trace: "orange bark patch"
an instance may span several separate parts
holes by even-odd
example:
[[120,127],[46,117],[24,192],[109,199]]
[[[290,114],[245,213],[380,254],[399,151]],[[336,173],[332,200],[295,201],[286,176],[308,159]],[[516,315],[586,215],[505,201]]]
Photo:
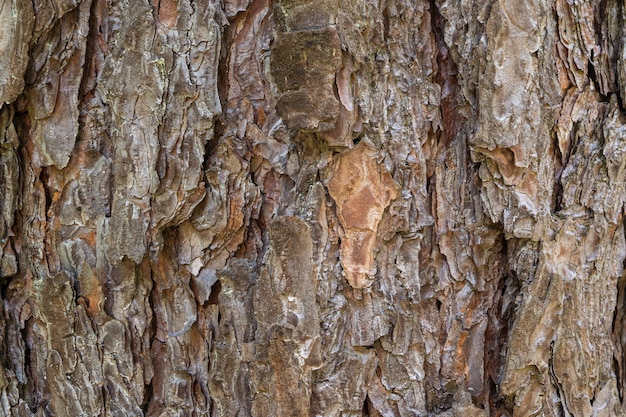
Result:
[[179,13],[177,8],[178,2],[177,0],[159,0],[158,3],[158,18],[159,22],[170,29],[175,28],[176,24]]
[[481,149],[482,153],[490,157],[494,161],[495,161],[506,185],[514,185],[518,183],[524,170],[517,166],[516,163],[515,154],[508,148],[496,148],[493,150]]
[[385,210],[393,199],[397,197],[398,190],[389,173],[381,169],[375,158],[377,152],[363,144],[359,144],[354,148],[340,155],[335,164],[331,179],[328,184],[328,189],[337,206],[337,213],[344,230],[341,246],[341,261],[349,284],[354,288],[363,288],[369,285],[368,276],[373,266],[373,252],[378,225]]
[[469,334],[467,331],[462,331],[458,342],[456,346],[455,370],[457,375],[464,375],[467,377],[469,374],[469,369],[466,358],[464,353],[466,350],[466,341]]

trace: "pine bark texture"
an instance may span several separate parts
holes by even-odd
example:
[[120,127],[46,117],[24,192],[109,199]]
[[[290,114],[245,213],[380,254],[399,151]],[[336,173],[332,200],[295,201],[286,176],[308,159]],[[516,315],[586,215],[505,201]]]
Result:
[[31,416],[385,416],[626,416],[626,300],[624,203],[626,196],[626,5],[618,0],[1,0],[0,7],[0,266],[2,310],[0,324],[0,416]]

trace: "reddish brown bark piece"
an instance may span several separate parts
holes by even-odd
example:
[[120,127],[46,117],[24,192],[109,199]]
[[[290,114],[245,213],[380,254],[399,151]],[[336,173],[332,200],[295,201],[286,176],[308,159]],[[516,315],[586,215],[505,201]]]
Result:
[[328,184],[328,189],[337,206],[337,213],[343,228],[343,233],[341,245],[341,261],[347,280],[353,288],[361,289],[370,285],[374,267],[373,256],[377,235],[378,226],[385,210],[393,199],[397,198],[397,188],[388,172],[378,164],[376,151],[361,143],[354,148],[339,155],[331,178]]
[[626,6],[619,0],[0,0],[0,416],[359,417],[610,417],[626,415],[626,247],[624,219],[626,196]]

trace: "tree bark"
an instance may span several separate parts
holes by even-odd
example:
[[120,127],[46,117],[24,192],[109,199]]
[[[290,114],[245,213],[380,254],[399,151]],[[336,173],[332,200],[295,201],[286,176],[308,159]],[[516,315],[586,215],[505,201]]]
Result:
[[375,0],[6,0],[0,4],[0,266],[2,310],[0,324],[0,416],[26,416],[606,416],[626,415],[623,399],[626,370],[626,298],[624,205],[626,196],[626,89],[626,6],[616,0],[569,1],[565,0]]

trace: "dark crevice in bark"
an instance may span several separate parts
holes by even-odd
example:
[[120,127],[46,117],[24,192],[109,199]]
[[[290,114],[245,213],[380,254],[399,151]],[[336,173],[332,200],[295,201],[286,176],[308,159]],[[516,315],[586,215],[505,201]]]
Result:
[[[96,14],[97,7],[99,6],[99,0],[93,0],[90,7],[89,24],[89,31],[85,43],[85,54],[83,66],[83,74],[79,88],[78,97],[79,105],[83,107],[85,102],[84,97],[96,86],[96,82],[92,79],[92,75],[97,76],[96,59],[94,59],[97,53],[96,52],[99,46],[96,39],[97,34],[99,30]],[[79,122],[82,128],[82,117],[80,117]]]
[[[508,345],[509,331],[516,317],[517,307],[515,301],[521,289],[520,280],[507,261],[502,268],[505,275],[501,278],[495,291],[491,309],[488,314],[488,323],[485,335],[485,381],[488,394],[486,399],[491,409],[499,413],[510,411],[506,399],[502,397],[499,391]],[[501,238],[501,255],[506,261],[510,258],[509,243],[502,233]]]
[[217,280],[213,285],[211,288],[210,296],[203,306],[205,308],[209,306],[207,305],[218,305],[219,303],[219,295],[221,291],[221,284],[220,280]]
[[366,395],[363,405],[362,411],[362,415],[365,417],[369,417],[370,415],[370,404],[369,397]]
[[557,174],[554,184],[553,208],[553,213],[559,213],[563,208],[562,202],[563,194],[563,186],[560,177],[560,171],[558,176]]
[[624,105],[622,98],[620,93],[619,95],[619,86],[620,85],[616,86],[616,92],[615,96],[619,111],[621,116],[621,120],[624,121],[624,116],[626,116],[626,109]]
[[102,409],[108,411],[112,410],[110,404],[114,403],[111,400],[112,394],[111,396],[110,392],[114,392],[114,388],[112,388],[112,383],[109,381],[105,381],[102,388]]
[[564,389],[558,379],[554,370],[554,345],[555,343],[553,339],[550,344],[550,351],[549,355],[548,364],[550,378],[550,382],[553,386],[558,394],[560,399],[559,403],[554,405],[556,409],[559,413],[559,417],[562,417],[566,415],[569,416],[570,414],[568,411],[566,414],[566,408],[564,396]]
[[[33,344],[32,335],[33,319],[29,318],[25,323],[23,327],[20,331],[21,342],[23,343],[23,370],[26,381],[18,381],[20,384],[20,390],[25,394],[24,397],[31,411],[36,412],[39,407],[42,406],[42,399],[39,397],[41,392],[36,389],[35,384],[37,380],[35,376],[32,373],[32,365],[31,361]],[[17,328],[17,322],[13,323]]]
[[614,357],[612,363],[613,371],[615,374],[616,378],[616,382],[620,403],[622,404],[624,403],[623,392],[623,384],[621,372],[620,365],[619,361]]
[[626,109],[621,92],[622,90],[621,86],[626,80],[621,80],[618,71],[620,58],[623,54],[623,51],[626,46],[623,41],[624,29],[621,23],[624,22],[624,7],[623,2],[618,2],[617,9],[617,16],[616,18],[618,23],[617,28],[618,34],[617,32],[616,40],[620,40],[617,47],[616,47],[614,63],[612,63],[616,68],[615,87],[615,91],[619,108],[622,115],[626,115]]
[[590,82],[598,95],[600,102],[609,102],[611,97],[602,93],[601,85],[597,77],[595,66],[593,60],[593,51],[590,58],[588,61],[587,68],[587,72]]
[[207,172],[209,168],[209,161],[219,141],[219,139],[223,137],[225,130],[223,119],[220,117],[215,120],[213,132],[213,136],[205,142],[205,148],[204,159],[202,164],[203,172]]
[[149,326],[147,326],[147,331],[149,331],[152,339],[159,340],[156,337],[158,330],[158,326],[156,314],[157,311],[156,306],[155,297],[155,292],[157,291],[156,287],[156,283],[155,283],[149,293],[147,299],[150,310],[154,312],[152,318],[149,323]]
[[[596,41],[601,47],[605,46],[612,49],[612,52],[607,50],[609,70],[612,92],[615,96],[621,115],[626,115],[626,109],[624,106],[621,85],[624,80],[620,80],[620,63],[623,51],[624,45],[622,41],[624,32],[623,25],[623,3],[615,0],[600,0],[600,4],[594,8],[594,14],[595,31],[596,37],[601,37],[605,28],[607,33],[604,35],[608,38],[603,43],[601,39]],[[611,20],[617,23],[616,27],[611,26]]]
[[108,411],[106,406],[107,402],[107,391],[106,386],[104,383],[100,388],[100,396],[102,400],[102,404],[101,408],[102,412],[102,415],[107,415],[106,412]]
[[436,60],[438,69],[434,81],[441,87],[441,104],[440,102],[442,128],[437,139],[446,149],[457,136],[463,123],[463,118],[459,113],[458,109],[463,105],[464,101],[462,93],[457,79],[458,73],[457,65],[452,58],[444,37],[445,21],[436,4],[435,0],[430,0],[430,4],[431,26],[437,50]]
[[491,395],[489,399],[490,405],[490,411],[486,414],[500,417],[501,416],[505,416],[512,415],[514,407],[514,398],[510,397],[502,397],[500,393],[499,386],[492,378],[489,378],[487,382],[488,386],[488,390]]
[[88,306],[87,300],[83,299],[83,293],[79,279],[76,279],[76,273],[71,273],[67,275],[69,275],[73,296],[74,306],[81,306],[86,309]]
[[44,191],[45,199],[45,211],[46,219],[49,223],[51,219],[49,211],[51,207],[53,198],[52,197],[52,193],[47,184],[49,183],[48,179],[49,179],[51,167],[45,167],[41,168],[40,177],[41,184]]
[[142,412],[143,410],[145,416],[149,409],[149,408],[152,403],[152,399],[154,395],[154,390],[152,381],[149,383],[144,385],[144,395],[142,407]]
[[562,174],[567,162],[564,157],[565,157],[562,153],[559,145],[556,130],[552,130],[551,135],[551,149],[554,155],[554,162],[555,170],[553,183],[552,204],[551,203],[552,213],[556,213],[562,210],[563,184],[562,186],[561,180]]
[[[626,310],[626,272],[617,280],[617,298],[615,308],[613,312],[612,329],[612,338],[614,346],[614,353],[612,363],[617,382],[618,395],[621,403],[624,403],[624,383],[626,379],[626,373],[625,369],[626,361],[626,351],[624,345],[624,313]],[[622,222],[622,231],[626,237],[626,223]],[[626,257],[622,261],[624,270],[626,271]],[[623,209],[622,216],[625,214]]]

